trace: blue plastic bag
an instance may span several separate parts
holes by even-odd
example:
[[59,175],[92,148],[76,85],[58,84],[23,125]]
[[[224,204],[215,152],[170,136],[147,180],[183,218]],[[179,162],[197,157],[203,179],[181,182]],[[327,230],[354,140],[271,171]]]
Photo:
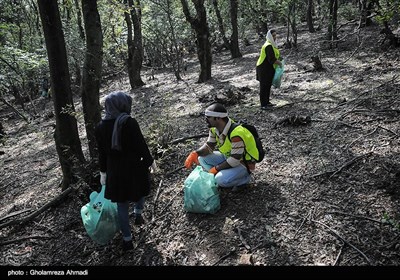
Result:
[[281,84],[281,82],[282,76],[284,72],[284,68],[285,62],[284,60],[281,61],[282,65],[281,67],[279,66],[275,69],[275,73],[273,78],[272,85],[276,88],[280,88]]
[[111,240],[120,229],[119,223],[118,216],[117,204],[112,202],[104,197],[105,187],[103,184],[100,193],[96,192],[92,192],[90,195],[90,201],[85,205],[81,208],[81,215],[84,226],[88,234],[92,240],[101,245],[105,245]]
[[203,170],[202,166],[197,166],[188,176],[184,183],[184,208],[187,212],[198,213],[208,213],[213,214],[217,212],[220,208],[220,199],[216,181],[214,175]]

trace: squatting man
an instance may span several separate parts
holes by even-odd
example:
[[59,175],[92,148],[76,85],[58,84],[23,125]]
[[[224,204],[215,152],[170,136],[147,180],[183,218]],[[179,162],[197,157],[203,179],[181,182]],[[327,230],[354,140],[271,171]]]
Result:
[[254,138],[248,130],[234,122],[228,115],[226,108],[222,104],[214,103],[205,110],[205,117],[209,130],[209,135],[207,141],[198,149],[191,152],[185,161],[185,167],[190,169],[193,164],[201,165],[207,171],[214,174],[217,184],[222,188],[232,188],[232,191],[237,191],[249,184],[251,177],[249,173],[255,169],[255,161],[252,160],[252,155],[258,159],[258,152]]

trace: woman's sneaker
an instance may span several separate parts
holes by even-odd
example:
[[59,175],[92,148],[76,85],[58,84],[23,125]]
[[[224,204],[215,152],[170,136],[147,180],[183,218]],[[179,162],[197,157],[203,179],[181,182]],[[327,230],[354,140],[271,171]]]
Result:
[[143,225],[145,222],[142,216],[142,215],[139,214],[135,214],[134,224],[137,225]]
[[123,240],[123,244],[122,245],[123,251],[128,251],[133,249],[133,244],[132,240],[128,241]]

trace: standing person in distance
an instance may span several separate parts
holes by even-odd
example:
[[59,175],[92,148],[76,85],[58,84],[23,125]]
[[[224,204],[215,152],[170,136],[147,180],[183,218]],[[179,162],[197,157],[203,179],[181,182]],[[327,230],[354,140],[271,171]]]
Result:
[[118,90],[107,95],[105,99],[105,116],[96,127],[95,132],[99,151],[100,181],[101,185],[106,185],[105,192],[105,198],[117,203],[119,221],[123,237],[123,251],[134,249],[133,248],[131,229],[129,219],[129,207],[131,202],[134,202],[135,225],[143,224],[142,212],[144,207],[144,197],[149,194],[150,188],[150,171],[155,171],[156,165],[147,145],[136,119],[130,116],[132,103],[132,97],[125,93]]
[[256,71],[257,79],[260,84],[260,91],[259,93],[260,97],[261,109],[265,110],[270,108],[274,106],[270,101],[270,96],[272,83],[275,72],[275,70],[278,66],[282,67],[280,52],[276,44],[276,30],[268,30],[266,37],[266,41],[262,47],[259,58],[256,65]]

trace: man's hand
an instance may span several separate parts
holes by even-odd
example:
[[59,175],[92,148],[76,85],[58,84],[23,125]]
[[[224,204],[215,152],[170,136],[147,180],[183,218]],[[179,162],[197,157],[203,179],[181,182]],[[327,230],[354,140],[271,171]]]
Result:
[[211,173],[215,175],[219,172],[218,171],[215,166],[213,167],[209,170],[209,173]]
[[198,157],[198,153],[196,151],[192,151],[186,159],[184,164],[187,169],[190,169],[191,167],[194,163],[198,165],[199,165]]
[[106,179],[107,175],[106,177],[106,172],[100,172],[100,182],[102,186],[105,185],[106,185]]

